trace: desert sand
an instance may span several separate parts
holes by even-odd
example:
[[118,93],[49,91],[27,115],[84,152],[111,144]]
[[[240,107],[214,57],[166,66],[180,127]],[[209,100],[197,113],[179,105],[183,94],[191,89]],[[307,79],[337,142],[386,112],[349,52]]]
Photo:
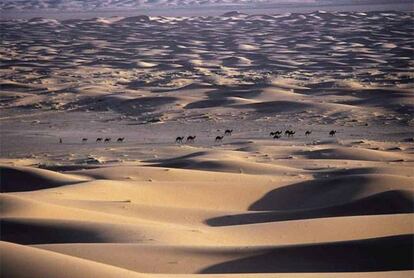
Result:
[[[1,277],[287,277],[413,277],[414,138],[413,51],[413,14],[401,12],[318,12],[305,14],[251,15],[235,12],[213,17],[116,17],[61,21],[42,18],[2,21],[0,117],[1,131],[0,165],[1,193]],[[295,134],[274,139],[269,133],[294,129]],[[175,143],[176,136],[196,136],[194,142]],[[111,138],[110,142],[96,142],[97,138]],[[225,129],[233,129],[232,135],[224,135]]]

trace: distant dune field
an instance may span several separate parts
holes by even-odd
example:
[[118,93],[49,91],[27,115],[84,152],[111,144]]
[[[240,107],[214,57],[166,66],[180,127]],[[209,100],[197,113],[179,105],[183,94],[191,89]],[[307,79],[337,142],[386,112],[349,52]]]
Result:
[[408,12],[319,12],[274,15],[250,15],[231,11],[221,16],[185,17],[140,16],[61,20],[38,18],[0,21],[2,31],[0,99],[1,143],[0,147],[1,277],[252,277],[413,277],[414,177],[413,14]]

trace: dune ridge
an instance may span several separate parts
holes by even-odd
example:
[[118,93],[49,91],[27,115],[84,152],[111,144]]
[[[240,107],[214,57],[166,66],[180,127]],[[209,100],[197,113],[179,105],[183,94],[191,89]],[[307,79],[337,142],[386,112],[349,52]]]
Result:
[[[6,259],[4,273],[26,277],[11,266],[19,265],[13,254],[39,265],[65,260],[79,268],[81,274],[84,266],[90,272],[100,271],[109,278],[119,272],[132,277],[157,277],[168,273],[175,276],[181,274],[253,274],[266,277],[266,273],[297,273],[302,272],[307,275],[314,272],[330,274],[339,272],[345,277],[352,272],[375,277],[379,273],[389,273],[388,277],[409,275],[405,271],[412,270],[412,248],[414,191],[412,187],[413,181],[409,168],[399,167],[389,174],[375,173],[375,167],[387,166],[388,161],[372,155],[371,159],[355,160],[359,164],[352,169],[344,169],[340,162],[349,161],[350,157],[336,156],[336,147],[324,157],[297,156],[295,168],[289,166],[291,158],[262,162],[258,151],[288,153],[298,152],[298,147],[279,147],[279,151],[261,142],[257,147],[241,149],[239,144],[232,146],[233,150],[193,150],[188,154],[170,158],[166,152],[154,160],[145,161],[142,165],[110,165],[80,170],[70,166],[63,173],[18,166],[3,166],[7,173],[14,170],[34,180],[33,184],[48,185],[23,191],[19,190],[21,175],[6,175],[10,189],[2,194],[2,240],[10,243],[2,243]],[[327,157],[336,168],[333,172],[305,166],[320,162],[324,163]],[[235,164],[243,171],[226,170],[226,163]],[[252,160],[248,164],[238,162],[246,155]],[[342,146],[337,148],[343,152],[356,147]],[[206,159],[213,163],[197,164],[199,159]],[[53,276],[53,270],[38,275]],[[410,159],[400,164],[412,165]],[[265,165],[275,165],[268,172]],[[74,278],[80,274],[70,271]],[[391,151],[383,151],[384,157]],[[73,178],[83,180],[74,183]],[[186,169],[185,165],[195,166]],[[17,184],[16,191],[11,190]]]

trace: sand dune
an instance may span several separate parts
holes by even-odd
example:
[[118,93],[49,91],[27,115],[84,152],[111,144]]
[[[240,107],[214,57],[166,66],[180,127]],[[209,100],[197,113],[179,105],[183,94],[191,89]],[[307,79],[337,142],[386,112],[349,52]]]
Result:
[[[313,171],[282,167],[283,171],[260,172],[262,162],[250,162],[258,168],[249,168],[253,173],[232,173],[213,164],[201,170],[140,166],[120,166],[81,170],[60,174],[50,171],[10,166],[3,168],[37,173],[44,181],[53,180],[55,174],[65,182],[57,186],[49,183],[49,189],[17,193],[10,192],[2,196],[2,240],[19,244],[6,246],[24,258],[41,264],[43,259],[31,259],[40,256],[49,262],[61,259],[60,254],[69,255],[69,262],[91,267],[89,271],[95,271],[95,262],[110,265],[103,270],[110,276],[113,271],[130,270],[137,275],[141,273],[235,273],[300,272],[363,272],[411,270],[412,220],[413,195],[412,177],[378,174],[365,170],[352,174],[344,172],[329,178],[312,179]],[[248,151],[221,151],[196,152],[186,156],[189,160],[205,157],[214,162],[220,155],[237,162],[239,157]],[[18,263],[9,254],[5,273],[17,273],[8,266]],[[71,179],[63,180],[68,176],[82,177],[85,181],[73,184]],[[292,176],[292,172],[307,177],[308,181],[298,183],[300,176]],[[37,253],[37,247],[58,253]],[[33,245],[35,252],[19,245]],[[165,159],[165,163],[175,162],[177,158]],[[389,259],[389,252],[393,252],[393,261]],[[12,185],[19,181],[11,178]],[[282,178],[277,183],[275,176]],[[219,187],[221,197],[216,194]]]
[[[238,247],[234,248],[217,247],[213,248],[203,248],[168,246],[151,246],[133,245],[125,246],[112,244],[105,246],[94,245],[90,246],[76,245],[56,245],[36,246],[49,250],[58,251],[66,254],[83,258],[99,258],[98,261],[123,267],[123,268],[148,272],[175,273],[257,273],[259,269],[265,272],[327,272],[337,269],[344,271],[376,271],[390,268],[401,269],[409,268],[411,263],[409,246],[412,242],[412,237],[406,235],[402,236],[379,238],[357,241],[350,241],[325,244],[281,247],[255,247],[247,249]],[[114,262],[106,252],[101,252],[106,249],[118,253],[122,250],[123,256],[118,258]],[[322,263],[318,259],[309,264],[316,252],[324,259]],[[360,252],[366,257],[376,258],[372,260],[360,260],[361,256],[354,256]],[[393,261],[388,260],[385,253],[396,252]],[[132,258],[138,255],[142,258],[141,263]],[[406,261],[399,260],[401,255],[405,257]],[[300,257],[302,260],[294,260],[293,257]],[[226,261],[224,264],[219,261]],[[214,265],[209,267],[205,265]]]
[[[378,192],[383,192],[394,189],[411,189],[412,185],[412,178],[407,178],[382,175],[351,175],[344,177],[338,177],[330,179],[311,181],[307,181],[278,188],[268,193],[249,207],[253,210],[266,210],[315,208],[348,202]],[[310,194],[313,198],[307,198]]]
[[385,192],[377,193],[370,196],[359,199],[342,204],[330,206],[322,208],[310,209],[301,209],[284,211],[284,210],[277,211],[261,212],[247,213],[243,214],[222,216],[206,220],[209,225],[216,226],[236,225],[247,224],[280,221],[326,217],[332,217],[348,215],[371,215],[405,213],[410,213],[412,210],[413,197],[412,192],[400,191],[387,191]]
[[403,154],[399,153],[394,153],[386,152],[378,150],[363,149],[341,148],[337,148],[333,149],[324,149],[312,151],[310,152],[298,153],[306,157],[314,159],[322,159],[326,158],[333,159],[359,160],[378,161],[401,161],[405,159],[407,160],[411,159],[411,156],[407,156]]
[[[89,276],[112,277],[117,277],[121,276],[126,277],[146,277],[133,272],[121,268],[117,268],[91,261],[84,260],[74,257],[67,256],[53,252],[44,251],[37,248],[28,247],[5,242],[1,242],[2,251],[8,254],[7,256],[2,256],[1,265],[1,273],[7,277],[84,277],[85,275]],[[54,268],[44,267],[52,264]],[[67,268],[69,269],[63,271],[61,270]]]
[[[300,170],[284,166],[281,166],[273,164],[265,164],[267,163],[258,164],[254,162],[246,162],[244,153],[229,152],[229,153],[213,151],[209,151],[207,152],[200,152],[175,158],[171,158],[160,162],[152,160],[148,161],[150,163],[155,163],[156,166],[172,168],[203,170],[221,172],[234,172],[238,173],[270,175],[290,172],[300,173]],[[216,158],[220,155],[220,159]]]
[[[318,13],[309,14],[267,15],[248,16],[236,13],[221,17],[172,17],[168,18],[141,16],[126,18],[109,18],[102,28],[102,20],[74,20],[60,21],[38,18],[34,20],[2,22],[2,29],[5,34],[5,44],[16,48],[0,50],[5,58],[1,88],[9,92],[9,96],[1,98],[4,107],[31,108],[42,111],[60,107],[85,111],[115,111],[134,121],[157,117],[172,109],[193,108],[213,109],[224,106],[233,109],[247,108],[260,113],[305,113],[321,124],[327,121],[321,115],[332,115],[332,122],[352,122],[356,116],[363,122],[386,121],[390,124],[409,122],[414,107],[408,89],[403,89],[411,80],[409,59],[410,55],[409,28],[405,28],[412,15],[408,13],[394,12],[390,14],[371,12],[365,14],[355,13]],[[218,86],[225,86],[220,92],[206,92],[206,99],[200,99],[200,95],[191,103],[176,103],[177,94],[144,93],[181,87],[202,83],[213,89]],[[25,39],[18,34],[29,24],[27,37],[40,39],[39,43],[25,47]],[[132,100],[116,101],[112,97],[120,92],[129,96]],[[52,24],[55,31],[50,36],[41,29]],[[239,103],[234,101],[233,96],[250,100],[254,103]],[[68,39],[61,32],[73,34],[69,46]],[[279,98],[268,93],[276,88]],[[353,54],[354,47],[359,47],[360,55]],[[387,26],[388,35],[381,31],[383,26]],[[171,39],[181,42],[178,46],[171,43]],[[174,33],[164,32],[180,26]],[[40,90],[46,94],[33,94],[34,90]],[[335,37],[330,30],[331,26],[335,26]],[[95,101],[96,93],[103,98]],[[289,91],[282,94],[280,87]],[[77,95],[69,94],[74,91],[82,93]],[[27,74],[28,67],[34,70]],[[127,29],[132,32],[118,32]],[[209,32],[212,27],[216,32]]]
[[6,192],[29,191],[37,190],[45,188],[56,187],[67,184],[74,183],[78,183],[83,182],[89,179],[71,175],[67,175],[45,170],[21,167],[15,167],[1,166],[0,170],[1,172],[0,178],[1,186],[1,193]]
[[[293,272],[291,271],[304,272],[355,271],[375,271],[388,269],[388,267],[395,269],[403,269],[410,268],[412,264],[412,255],[411,250],[408,246],[412,245],[412,235],[402,236],[380,239],[372,239],[365,241],[358,242],[332,243],[328,245],[308,246],[295,247],[283,249],[270,250],[261,254],[216,265],[202,270],[203,273],[230,273],[234,272],[239,273],[252,273],[258,267],[264,272]],[[392,260],[388,257],[392,249],[396,251]],[[368,257],[373,258],[373,261],[364,259],[358,260],[362,257]],[[296,261],[297,256],[302,259]],[[314,261],[310,258],[318,258]]]
[[[65,255],[36,248],[13,244],[11,243],[1,242],[1,248],[10,255],[1,261],[2,270],[2,274],[15,277],[84,277],[84,275],[107,277],[167,277],[172,275],[148,275],[126,270],[127,266],[121,268],[69,255]],[[409,271],[393,271],[391,272],[371,272],[374,277],[409,277],[413,273]],[[323,273],[311,274],[302,273],[298,274],[280,274],[280,277],[329,277],[332,273],[327,274]],[[135,250],[133,245],[129,247],[125,246],[109,245],[105,251],[109,250],[115,251],[122,247],[122,253],[132,255]],[[89,254],[94,254],[101,257],[101,261],[105,261],[104,256],[105,252],[100,252],[99,246],[89,245]],[[179,254],[178,250],[177,254],[166,253],[164,260],[171,256],[173,260],[169,262],[170,270],[176,268],[177,263],[176,259]],[[54,249],[63,253],[70,253],[77,250],[81,250],[81,248],[70,250],[70,247],[66,245],[55,245]],[[188,259],[192,261],[205,262],[209,259],[202,252],[197,257]],[[146,250],[145,246],[141,246],[142,251],[151,251],[145,255],[153,258],[158,255],[156,249]],[[339,274],[344,277],[362,277],[367,274],[350,273],[345,274]],[[136,262],[127,261],[131,256],[126,256],[122,262],[125,265],[129,264],[136,265]],[[233,277],[221,274],[214,275],[204,274],[205,277]],[[257,277],[257,274],[238,274],[239,277]],[[184,276],[178,275],[174,275],[174,277],[195,277],[197,276],[188,274]],[[162,249],[158,248],[164,251],[171,251],[170,247]],[[214,269],[207,269],[203,272],[214,272]],[[265,274],[261,277],[272,277],[272,274],[267,275]],[[241,252],[239,251],[232,251],[233,255]],[[227,253],[231,256],[231,251],[221,251]],[[337,246],[343,249],[350,246]],[[60,271],[67,267],[69,268],[64,272]],[[38,246],[43,248],[48,249],[48,246]],[[369,242],[366,249],[369,253]],[[293,255],[296,250],[294,248],[291,253]],[[210,253],[214,253],[213,249]],[[183,258],[182,254],[179,258]],[[52,269],[49,265],[53,265]],[[219,265],[218,267],[224,267]]]

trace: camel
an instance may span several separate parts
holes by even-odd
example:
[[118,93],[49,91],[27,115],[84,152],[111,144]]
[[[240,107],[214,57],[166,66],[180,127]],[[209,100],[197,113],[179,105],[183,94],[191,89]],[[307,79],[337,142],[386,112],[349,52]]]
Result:
[[88,138],[82,138],[82,143],[86,143],[88,140]]
[[282,133],[282,131],[273,131],[275,132],[270,132],[269,136],[270,134],[270,136],[281,135]]
[[121,137],[117,139],[117,142],[120,143],[124,142],[125,138],[123,137]]
[[183,143],[184,137],[185,136],[180,136],[176,138],[175,141],[177,143]]
[[196,138],[196,136],[188,136],[186,140],[186,142],[191,143],[193,143]]
[[108,137],[106,138],[105,138],[104,142],[107,143],[109,143],[111,140],[112,139]]
[[293,137],[296,132],[291,130],[286,130],[285,132],[285,136],[286,135],[289,137]]
[[223,140],[224,136],[218,136],[215,138],[215,142],[221,142]]
[[337,132],[336,130],[335,130],[331,130],[329,133],[329,135],[333,137],[333,135],[334,137]]
[[307,130],[305,133],[305,136],[307,136],[311,135],[312,131]]
[[229,129],[225,130],[225,131],[224,135],[227,136],[231,136],[233,131],[234,130],[230,129],[232,130]]
[[103,140],[103,138],[98,138],[97,137],[96,142],[102,142]]

